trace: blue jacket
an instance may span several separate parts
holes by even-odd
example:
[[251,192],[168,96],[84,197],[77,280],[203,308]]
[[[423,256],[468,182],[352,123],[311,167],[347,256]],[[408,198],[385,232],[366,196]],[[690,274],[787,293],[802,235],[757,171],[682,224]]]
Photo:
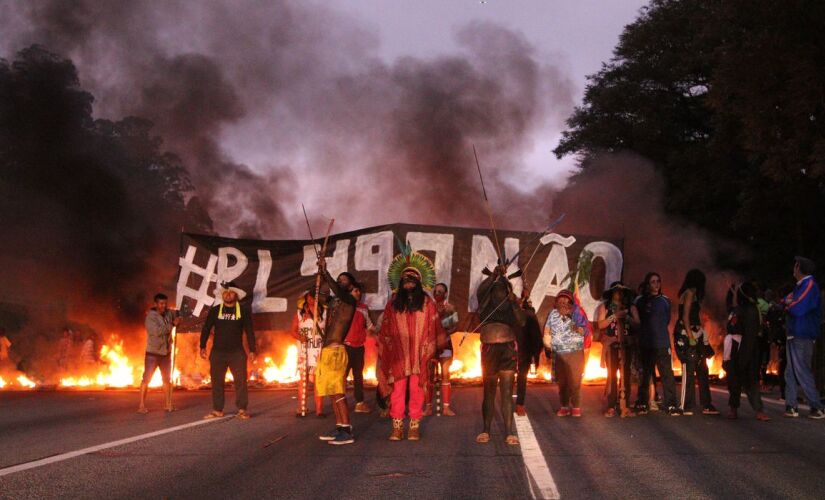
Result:
[[797,338],[812,339],[818,338],[821,326],[822,310],[819,287],[812,276],[806,276],[796,286],[787,305],[787,322],[788,336]]

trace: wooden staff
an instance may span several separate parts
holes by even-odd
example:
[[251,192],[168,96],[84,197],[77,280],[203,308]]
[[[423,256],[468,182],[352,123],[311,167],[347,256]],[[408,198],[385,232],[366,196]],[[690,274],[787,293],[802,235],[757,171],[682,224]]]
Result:
[[[306,416],[307,412],[306,395],[308,391],[308,345],[310,338],[314,338],[318,328],[318,303],[320,294],[321,276],[320,272],[316,272],[315,288],[314,295],[315,300],[312,312],[313,316],[313,324],[311,336],[303,342],[304,356],[304,367],[302,380],[303,390],[301,396],[300,407],[301,417]],[[303,203],[302,208],[315,252],[318,260],[326,254],[329,237],[334,223],[334,218],[330,221],[320,253],[318,251],[307,214]]]
[[491,208],[484,183],[483,176],[481,171],[479,162],[474,144],[473,145],[473,151],[478,173],[481,183],[485,205],[496,246],[497,257],[499,265],[504,263],[504,260],[500,243],[497,234],[494,222]]

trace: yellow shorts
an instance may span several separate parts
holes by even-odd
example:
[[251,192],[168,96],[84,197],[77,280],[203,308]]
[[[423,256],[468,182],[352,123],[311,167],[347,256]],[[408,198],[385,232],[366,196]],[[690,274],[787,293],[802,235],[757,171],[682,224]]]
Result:
[[318,396],[331,396],[346,393],[345,377],[348,363],[348,358],[345,346],[339,346],[323,347],[320,354],[317,364],[315,383],[315,391]]

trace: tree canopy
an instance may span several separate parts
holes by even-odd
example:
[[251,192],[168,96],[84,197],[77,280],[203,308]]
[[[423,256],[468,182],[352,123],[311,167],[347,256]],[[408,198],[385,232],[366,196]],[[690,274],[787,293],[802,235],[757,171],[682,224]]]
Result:
[[596,74],[589,76],[582,104],[576,108],[555,152],[556,156],[577,155],[582,175],[586,175],[589,157],[606,152],[632,151],[652,160],[665,179],[668,211],[746,245],[751,251],[747,259],[734,262],[728,255],[718,255],[721,262],[735,265],[755,277],[769,282],[787,279],[793,254],[808,255],[825,268],[825,236],[820,218],[825,212],[825,3],[810,0],[750,1],[653,0],[623,32],[612,58]]

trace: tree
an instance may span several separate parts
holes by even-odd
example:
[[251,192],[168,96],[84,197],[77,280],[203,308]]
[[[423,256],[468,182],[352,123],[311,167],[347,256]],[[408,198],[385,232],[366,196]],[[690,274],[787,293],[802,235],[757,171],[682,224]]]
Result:
[[653,0],[623,32],[612,59],[590,78],[582,105],[576,108],[555,154],[560,157],[574,153],[579,157],[582,174],[586,175],[588,158],[601,152],[632,151],[651,159],[667,181],[667,210],[722,235],[740,241],[754,251],[740,269],[771,280],[786,277],[793,253],[805,253],[825,265],[825,239],[815,228],[825,205],[825,137],[822,126],[825,97],[824,7],[821,2],[798,0],[787,2],[708,2],[696,0]]
[[[199,206],[186,172],[177,157],[163,152],[161,139],[152,134],[152,123],[132,116],[117,122],[93,119],[92,112],[93,96],[81,88],[73,63],[35,45],[20,52],[11,64],[0,59],[0,213],[4,213],[4,240],[8,243],[0,248],[4,261],[19,264],[9,266],[6,285],[36,298],[40,302],[68,301],[70,309],[89,307],[89,296],[98,305],[114,306],[124,319],[135,319],[144,309],[147,297],[161,284],[169,284],[174,276],[180,227],[207,232],[212,223]],[[31,279],[30,270],[49,270],[45,282]]]

